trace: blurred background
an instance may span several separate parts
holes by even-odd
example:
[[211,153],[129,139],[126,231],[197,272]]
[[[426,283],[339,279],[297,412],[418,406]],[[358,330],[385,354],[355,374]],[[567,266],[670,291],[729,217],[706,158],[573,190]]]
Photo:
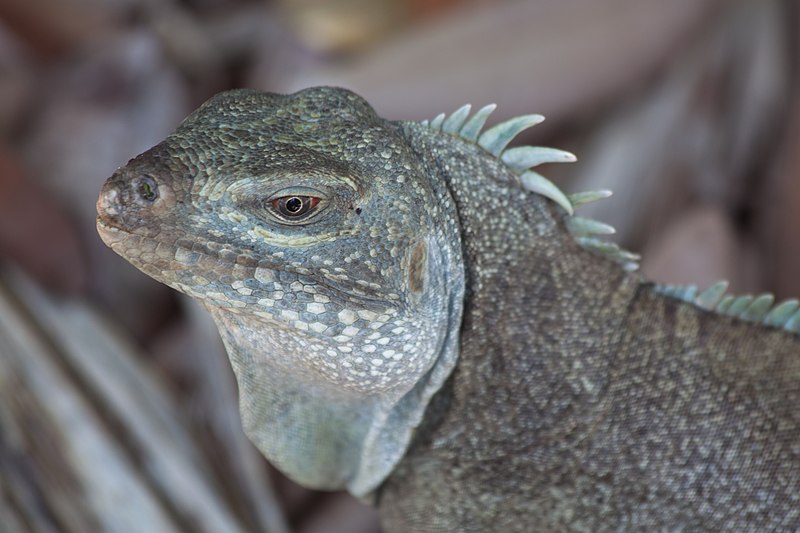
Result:
[[616,242],[643,255],[642,272],[657,281],[706,285],[725,277],[737,293],[769,291],[780,297],[800,296],[800,114],[800,7],[794,0],[387,0],[0,0],[0,531],[379,532],[376,512],[349,496],[305,490],[288,481],[268,465],[241,433],[233,376],[212,323],[191,302],[138,272],[102,245],[94,230],[95,202],[101,184],[119,165],[163,139],[190,110],[219,90],[245,86],[284,93],[317,84],[342,85],[363,94],[387,119],[424,119],[466,104],[498,103],[492,122],[535,111],[549,118],[519,142],[556,146],[577,153],[579,163],[544,169],[567,192],[611,188],[616,195],[581,212],[617,226]]

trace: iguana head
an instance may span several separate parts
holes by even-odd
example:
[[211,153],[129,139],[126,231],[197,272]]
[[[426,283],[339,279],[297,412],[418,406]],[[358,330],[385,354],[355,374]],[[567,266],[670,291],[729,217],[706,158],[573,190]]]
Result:
[[110,247],[148,275],[203,302],[217,321],[237,374],[244,422],[250,437],[277,466],[302,483],[321,488],[346,487],[358,495],[367,492],[383,479],[402,455],[431,395],[440,388],[455,363],[464,284],[456,216],[448,192],[432,181],[407,144],[398,125],[382,120],[360,97],[342,89],[316,88],[286,96],[243,90],[216,95],[186,119],[166,140],[132,160],[105,183],[98,202],[98,230]]

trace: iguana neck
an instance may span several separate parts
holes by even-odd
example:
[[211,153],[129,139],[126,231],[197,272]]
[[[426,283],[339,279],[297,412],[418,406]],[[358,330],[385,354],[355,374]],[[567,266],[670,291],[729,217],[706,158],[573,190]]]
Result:
[[[603,395],[628,306],[641,284],[641,277],[625,272],[618,264],[581,248],[566,229],[564,212],[543,197],[523,190],[513,173],[501,162],[477,146],[454,137],[408,126],[411,143],[428,165],[449,187],[458,211],[467,281],[459,363],[452,382],[469,381],[469,386],[454,386],[450,409],[461,417],[480,412],[503,416],[485,408],[486,398],[495,397],[500,410],[509,410],[509,418],[514,418],[512,391],[523,391],[530,402],[524,421],[526,433],[534,438],[574,431],[576,425],[590,425]],[[513,453],[507,443],[497,447],[488,441],[508,437],[488,434],[478,437],[486,440],[486,454]],[[527,375],[516,382],[521,367]],[[581,411],[581,420],[567,415]]]

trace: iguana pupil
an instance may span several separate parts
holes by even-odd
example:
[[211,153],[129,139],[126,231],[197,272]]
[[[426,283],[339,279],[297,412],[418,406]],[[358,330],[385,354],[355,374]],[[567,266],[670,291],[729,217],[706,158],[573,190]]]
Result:
[[308,213],[319,202],[318,198],[307,196],[289,196],[276,199],[272,201],[273,207],[279,214],[285,217],[296,219]]
[[289,212],[295,214],[299,212],[303,207],[303,202],[300,198],[292,197],[286,203],[286,207]]

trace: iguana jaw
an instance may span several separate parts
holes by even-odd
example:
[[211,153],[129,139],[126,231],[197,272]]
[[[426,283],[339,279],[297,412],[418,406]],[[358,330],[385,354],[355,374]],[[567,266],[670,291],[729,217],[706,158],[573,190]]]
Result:
[[[352,389],[340,385],[342,376],[324,379],[308,366],[313,357],[309,352],[310,344],[287,349],[285,336],[280,334],[281,328],[253,324],[252,318],[210,307],[227,349],[239,384],[241,416],[246,433],[267,458],[288,476],[303,485],[323,489],[346,489],[356,496],[366,496],[380,485],[402,458],[433,394],[439,390],[454,368],[458,355],[458,334],[463,308],[464,273],[458,268],[445,269],[440,262],[431,266],[440,274],[439,280],[431,284],[434,293],[446,295],[436,303],[441,306],[436,318],[431,317],[411,326],[418,343],[413,354],[400,355],[404,341],[391,339],[378,350],[365,352],[366,346],[354,347],[354,360],[361,360],[359,373],[379,374],[397,358],[405,376],[391,380],[391,387],[378,390]],[[335,344],[316,339],[312,342],[327,351],[335,348]],[[410,357],[423,364],[415,369],[409,366]]]
[[[187,237],[171,248],[149,236],[115,227],[99,217],[97,229],[107,245],[149,275],[205,303],[217,323],[234,368],[240,390],[240,408],[246,432],[260,450],[287,475],[303,485],[323,489],[346,489],[362,497],[374,490],[400,461],[429,401],[451,373],[458,356],[458,331],[461,318],[464,286],[463,273],[452,264],[454,250],[443,250],[432,237],[409,248],[405,262],[414,306],[391,305],[372,298],[359,298],[360,308],[343,308],[337,315],[347,322],[346,328],[322,328],[322,322],[300,323],[295,315],[286,320],[264,308],[242,306],[240,298],[228,299],[225,292],[237,287],[251,292],[239,296],[262,302],[275,292],[248,288],[243,281],[278,279],[281,270],[236,263],[234,251],[222,255],[207,248],[202,253]],[[314,284],[314,303],[329,304],[332,298],[344,296],[339,291]],[[219,271],[238,272],[242,277],[216,289]],[[201,277],[208,283],[196,285]],[[153,255],[158,247],[162,257]]]

